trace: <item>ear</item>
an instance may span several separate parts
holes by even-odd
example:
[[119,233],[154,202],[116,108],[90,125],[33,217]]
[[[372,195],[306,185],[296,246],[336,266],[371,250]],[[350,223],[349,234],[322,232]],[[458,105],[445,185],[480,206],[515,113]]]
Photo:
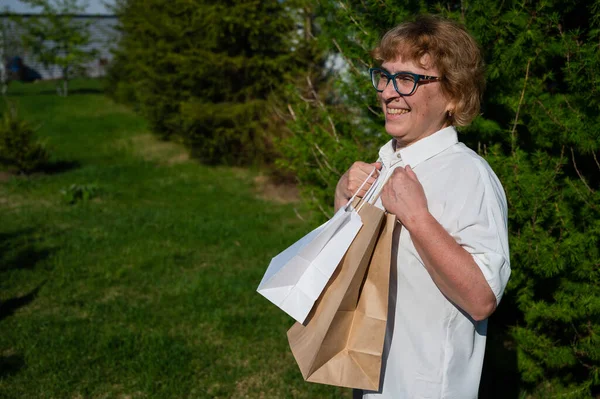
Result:
[[445,109],[446,113],[450,114],[454,114],[456,111],[457,105],[457,101],[452,99],[448,101],[448,102]]
[[457,102],[453,100],[452,100],[448,102],[445,109],[447,119],[451,121],[454,120],[454,117],[456,113],[456,106]]

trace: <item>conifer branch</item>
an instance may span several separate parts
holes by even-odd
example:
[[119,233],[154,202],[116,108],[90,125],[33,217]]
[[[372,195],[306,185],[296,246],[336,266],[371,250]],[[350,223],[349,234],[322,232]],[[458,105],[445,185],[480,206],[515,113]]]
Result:
[[328,113],[327,118],[331,126],[332,132],[335,138],[336,142],[340,143],[339,142],[339,138],[337,135],[335,126],[333,121],[329,114]]
[[570,103],[567,98],[565,98],[565,102],[569,108],[579,119],[583,119],[583,118],[578,111],[574,108],[573,107]]
[[589,387],[585,385],[584,386],[562,394],[553,396],[554,397],[573,397],[573,394],[589,389]]
[[291,108],[291,103],[290,105],[288,102],[287,107],[294,122],[298,121],[297,120],[295,113],[292,107]]
[[592,151],[592,154],[596,164],[599,170],[600,170],[600,163],[599,163],[597,158],[595,154],[596,153]]
[[567,182],[584,202],[591,208],[595,210],[598,210],[598,208],[591,203],[587,201],[586,197],[581,193],[573,183],[569,180],[567,180]]
[[[554,203],[557,215],[562,224],[562,227],[566,228],[566,224],[564,219],[561,214],[561,213],[557,202]],[[559,241],[561,241],[563,233],[563,229],[561,227],[559,235]],[[558,249],[557,247],[554,249]]]
[[320,160],[316,153],[315,153],[314,149],[311,148],[311,151],[316,162],[318,166],[318,167],[316,170],[319,176],[323,181],[326,185],[328,182],[328,181],[322,172],[322,169],[324,169],[323,165]]
[[[537,224],[537,212],[539,208],[538,203],[539,198],[537,195],[535,198],[535,202],[533,207],[532,222],[532,229],[534,232]],[[537,244],[536,246],[536,255],[538,251],[537,248]]]
[[555,175],[554,177],[556,178],[562,166],[564,155],[565,146],[564,145],[561,147],[561,151],[560,158],[556,165],[555,171]]
[[372,106],[367,105],[368,110],[375,115],[379,116],[380,114],[371,107]]
[[317,205],[320,211],[328,218],[332,217],[331,216],[329,213],[324,210],[319,200],[315,197],[314,192],[315,191],[311,191],[311,198]]
[[352,14],[344,3],[340,1],[339,4],[346,12],[350,19],[358,28],[363,33],[367,36],[369,36],[369,34],[368,32],[364,30],[364,28],[360,26],[360,24],[356,21],[352,15]]
[[303,101],[308,104],[314,103],[315,101],[315,100],[307,98],[301,95],[299,95],[299,98]]
[[[269,107],[269,108],[274,114],[277,118],[285,123],[288,120],[286,115],[282,110],[281,106],[278,104],[276,104]],[[289,108],[289,103],[288,105],[288,110]]]
[[529,71],[531,60],[528,61],[526,68],[526,73],[522,91],[517,108],[513,126],[511,133],[511,149],[514,157],[515,152],[516,138],[516,128],[518,121],[521,106],[523,101],[527,83],[528,79]]
[[[354,69],[355,73],[361,73],[354,66],[350,61],[348,57],[346,57],[342,50],[340,45],[339,44],[336,40],[337,39],[332,39],[332,41],[346,62]],[[358,59],[358,63],[359,62],[364,66],[368,68],[369,64],[363,60],[362,59]],[[364,47],[365,46],[360,43],[356,42],[354,43],[358,43],[362,50],[368,53],[369,51],[368,49]]]
[[328,159],[326,155],[318,145],[317,143],[314,143],[314,145],[318,151],[322,156],[325,164],[330,171],[337,174],[337,175],[341,175],[342,174],[329,164]]
[[331,127],[331,131],[335,139],[339,144],[339,138],[336,130],[335,125],[329,113],[323,103],[321,102],[309,76],[307,76],[306,79],[310,90],[313,96],[319,107],[323,111],[324,111],[329,122]]
[[574,155],[574,151],[572,147],[570,147],[571,152],[572,156],[572,162],[575,169],[580,179],[588,190],[589,192],[593,194],[594,192],[588,185],[586,181],[578,169],[577,166]]
[[[560,228],[558,241],[560,242],[563,237],[563,231],[568,227],[561,213],[557,202],[554,203],[556,209],[556,213],[558,217],[562,224],[562,228]],[[564,157],[565,146],[563,145],[561,149],[561,153],[560,158],[556,165],[554,172],[554,180],[558,175],[560,170],[561,170]],[[557,258],[556,254],[558,250],[558,245],[555,248],[555,258]]]
[[305,220],[299,213],[297,209],[297,208],[294,207],[293,209],[295,214],[297,217],[298,218],[303,221],[305,221]]
[[564,130],[568,132],[569,130],[568,128],[552,115],[552,113],[546,108],[542,102],[539,99],[535,101],[541,106],[548,116],[552,122],[564,129]]
[[360,74],[360,72],[349,59],[344,53],[335,38],[333,39],[332,40],[333,44],[335,45],[338,50],[338,51],[349,66],[353,71],[354,73],[359,74]]

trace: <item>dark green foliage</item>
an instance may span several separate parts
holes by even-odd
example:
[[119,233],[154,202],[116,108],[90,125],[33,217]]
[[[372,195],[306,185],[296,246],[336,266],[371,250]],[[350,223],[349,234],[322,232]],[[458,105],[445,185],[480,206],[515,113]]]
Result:
[[512,275],[503,302],[491,323],[491,329],[506,329],[506,337],[497,340],[515,351],[523,391],[537,398],[555,397],[588,398],[600,394],[600,168],[600,48],[600,2],[560,1],[504,2],[484,1],[471,2],[357,1],[321,1],[318,41],[324,50],[334,52],[346,61],[346,70],[332,72],[336,82],[335,89],[321,90],[309,99],[300,91],[290,105],[289,128],[294,133],[279,144],[283,156],[277,164],[296,175],[309,202],[326,213],[330,213],[335,185],[341,174],[356,160],[375,162],[378,148],[388,140],[374,92],[367,77],[367,69],[372,63],[369,53],[386,30],[420,12],[440,14],[464,23],[481,45],[487,66],[487,87],[481,116],[469,127],[462,129],[461,140],[486,157],[502,181],[508,198]]
[[117,8],[120,17],[119,28],[123,35],[109,77],[109,90],[115,98],[134,104],[151,123],[152,130],[164,138],[171,138],[188,144],[193,154],[208,163],[248,164],[272,159],[272,139],[282,134],[281,124],[275,121],[269,99],[273,91],[281,87],[297,64],[291,51],[295,25],[292,15],[286,10],[286,3],[275,0],[263,1],[254,0],[221,2],[213,1],[124,0]]
[[36,140],[34,130],[29,123],[18,116],[16,108],[9,104],[2,111],[0,125],[0,164],[21,173],[30,173],[35,171],[46,164],[49,159],[49,154],[44,145]]

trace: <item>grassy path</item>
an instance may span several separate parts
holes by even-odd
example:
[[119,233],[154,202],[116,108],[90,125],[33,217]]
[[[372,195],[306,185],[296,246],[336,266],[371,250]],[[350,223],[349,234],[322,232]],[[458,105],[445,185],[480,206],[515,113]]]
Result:
[[[8,97],[19,105],[20,115],[40,127],[37,134],[48,143],[55,161],[54,172],[26,178],[1,175],[0,186],[0,398],[350,398],[349,390],[304,383],[289,350],[284,335],[292,320],[254,292],[270,258],[312,227],[295,216],[293,204],[282,204],[260,198],[256,191],[253,172],[239,169],[206,167],[188,159],[180,146],[156,141],[148,132],[144,120],[102,96],[98,81],[74,82],[72,96],[61,99],[54,94],[52,84],[12,85]],[[96,198],[70,206],[60,191],[74,184],[81,188],[97,187]]]

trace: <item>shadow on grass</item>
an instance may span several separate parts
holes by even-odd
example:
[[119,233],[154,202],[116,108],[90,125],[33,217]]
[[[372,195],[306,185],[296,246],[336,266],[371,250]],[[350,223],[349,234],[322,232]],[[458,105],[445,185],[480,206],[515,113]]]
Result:
[[[101,89],[97,88],[78,88],[74,89],[69,89],[68,94],[69,96],[73,95],[90,94],[102,94],[105,92]],[[45,90],[38,92],[41,94],[51,94],[58,95],[56,91],[54,90]]]
[[[8,233],[0,233],[0,273],[18,270],[32,270],[41,261],[47,258],[52,251],[48,248],[40,248],[36,237],[33,236],[33,229],[25,229]],[[14,313],[15,310],[28,304],[34,300],[44,283],[42,283],[30,292],[22,296],[9,299],[0,303],[0,321]]]
[[48,248],[38,248],[36,238],[32,237],[33,229],[27,229],[9,233],[0,233],[0,272],[21,269],[29,270],[34,268],[37,263],[47,258],[52,251]]
[[0,378],[1,378],[13,375],[17,373],[25,366],[25,362],[23,356],[13,354],[5,356],[0,355]]
[[[11,96],[30,96],[49,95],[58,96],[57,91],[48,89],[36,91],[32,90],[10,90],[10,87],[7,93]],[[68,96],[76,95],[97,94],[104,94],[103,90],[99,88],[76,88],[68,91]]]
[[39,168],[38,172],[49,174],[58,174],[66,172],[78,168],[82,165],[77,161],[52,161],[54,162],[49,162]]
[[[47,258],[52,251],[48,248],[40,248],[36,237],[33,236],[33,229],[25,229],[8,233],[0,233],[0,273],[18,270],[32,270],[41,261]],[[18,309],[31,303],[36,297],[44,282],[30,292],[22,296],[9,299],[0,303],[0,321],[11,315]]]
[[22,296],[9,299],[0,303],[0,321],[13,314],[16,310],[29,304],[36,298],[39,291],[44,284],[43,282],[30,292]]
[[[51,251],[49,248],[39,247],[38,239],[34,234],[35,230],[30,228],[9,232],[4,232],[0,233],[0,278],[3,278],[2,273],[18,270],[27,270],[32,269],[41,261],[47,258]],[[30,304],[34,301],[45,282],[43,282],[26,294],[8,299],[0,302],[0,323],[6,318],[12,315],[19,309]],[[17,353],[0,353],[0,379],[4,377],[16,374],[26,365],[23,357]]]
[[82,165],[77,161],[52,161],[41,164],[32,171],[28,173],[19,172],[15,166],[4,167],[0,172],[0,182],[4,182],[8,181],[12,178],[33,178],[42,175],[51,175],[63,173],[80,167]]

